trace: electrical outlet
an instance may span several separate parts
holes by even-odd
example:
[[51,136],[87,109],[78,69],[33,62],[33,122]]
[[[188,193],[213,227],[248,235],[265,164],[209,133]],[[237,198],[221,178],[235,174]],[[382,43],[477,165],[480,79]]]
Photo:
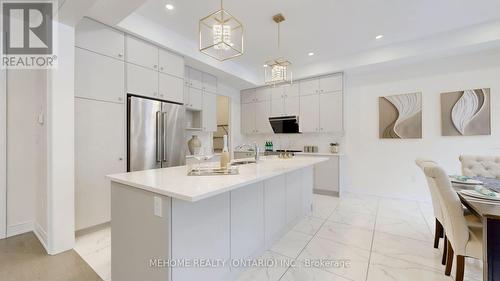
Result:
[[162,199],[159,197],[155,196],[154,199],[154,215],[160,217],[162,217]]

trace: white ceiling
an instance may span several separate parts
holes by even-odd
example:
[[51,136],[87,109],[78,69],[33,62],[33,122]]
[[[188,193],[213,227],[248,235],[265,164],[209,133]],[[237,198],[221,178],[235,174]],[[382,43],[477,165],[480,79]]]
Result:
[[[227,10],[245,25],[245,54],[231,62],[253,73],[261,73],[264,61],[279,55],[287,57],[294,65],[295,70],[307,66],[312,69],[312,65],[386,47],[416,40],[421,41],[439,34],[500,20],[500,1],[496,0],[471,1],[467,0],[300,0],[225,0],[224,4]],[[191,41],[189,45],[197,52],[198,20],[209,13],[218,9],[219,0],[147,0],[135,13],[177,34],[187,41]],[[276,38],[276,25],[270,18],[280,11],[287,19],[282,25],[282,48],[278,53]],[[164,5],[168,2],[175,6],[174,10],[166,10]],[[374,40],[377,34],[384,34],[383,40]],[[308,57],[307,52],[314,52],[316,56]]]

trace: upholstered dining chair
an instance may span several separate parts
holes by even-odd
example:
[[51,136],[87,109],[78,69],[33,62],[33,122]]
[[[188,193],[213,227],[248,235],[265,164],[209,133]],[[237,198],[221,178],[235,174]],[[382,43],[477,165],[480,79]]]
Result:
[[[434,248],[438,249],[440,238],[444,238],[444,230],[443,226],[444,222],[438,195],[436,189],[432,188],[428,178],[426,177],[428,184],[429,189],[431,196],[432,205],[435,219],[435,225]],[[436,163],[431,160],[423,159],[418,159],[414,162],[423,170],[425,163]],[[445,261],[443,258],[443,266]],[[446,246],[446,239],[444,244]]]
[[454,256],[456,256],[456,281],[463,281],[465,265],[465,257],[470,257],[482,260],[482,227],[470,227],[467,222],[466,218],[464,217],[462,204],[456,192],[453,188],[447,173],[435,163],[431,162],[426,162],[422,164],[424,173],[429,180],[429,184],[433,186],[437,192],[438,197],[441,205],[441,209],[444,221],[444,227],[447,239],[447,257],[445,274],[450,276]]
[[470,176],[472,177],[476,176],[492,178],[500,179],[500,156],[481,156],[467,155],[463,155],[459,157],[461,163],[462,173],[465,176]]

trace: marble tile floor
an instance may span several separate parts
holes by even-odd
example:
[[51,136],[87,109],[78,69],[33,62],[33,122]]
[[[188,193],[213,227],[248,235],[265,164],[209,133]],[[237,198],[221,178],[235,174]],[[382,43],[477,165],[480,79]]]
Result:
[[[311,216],[303,219],[281,239],[274,244],[261,258],[285,261],[277,266],[266,268],[249,268],[238,277],[238,281],[325,281],[329,280],[336,281],[452,281],[454,276],[446,277],[441,263],[442,241],[439,249],[433,249],[432,243],[434,224],[433,212],[431,204],[412,201],[381,198],[354,194],[344,194],[342,199],[314,194],[313,211]],[[99,275],[104,280],[111,280],[110,271],[110,228],[106,225],[92,231],[87,231],[78,235],[75,249]],[[465,281],[482,281],[482,266],[480,260],[466,259]],[[322,260],[334,260],[335,264],[316,264],[312,266],[306,263],[311,261],[318,262]]]

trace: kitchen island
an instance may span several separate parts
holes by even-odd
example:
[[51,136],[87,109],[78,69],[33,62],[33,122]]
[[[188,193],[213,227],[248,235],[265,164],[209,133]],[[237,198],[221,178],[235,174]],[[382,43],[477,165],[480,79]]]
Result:
[[243,269],[235,266],[242,260],[259,256],[301,219],[310,213],[312,208],[313,166],[328,159],[317,157],[303,157],[291,159],[280,159],[276,157],[266,157],[258,163],[239,165],[239,175],[213,176],[187,176],[187,167],[183,166],[127,173],[109,176],[111,185],[112,279],[121,281],[136,280],[160,280],[187,281],[196,280],[233,280]]

